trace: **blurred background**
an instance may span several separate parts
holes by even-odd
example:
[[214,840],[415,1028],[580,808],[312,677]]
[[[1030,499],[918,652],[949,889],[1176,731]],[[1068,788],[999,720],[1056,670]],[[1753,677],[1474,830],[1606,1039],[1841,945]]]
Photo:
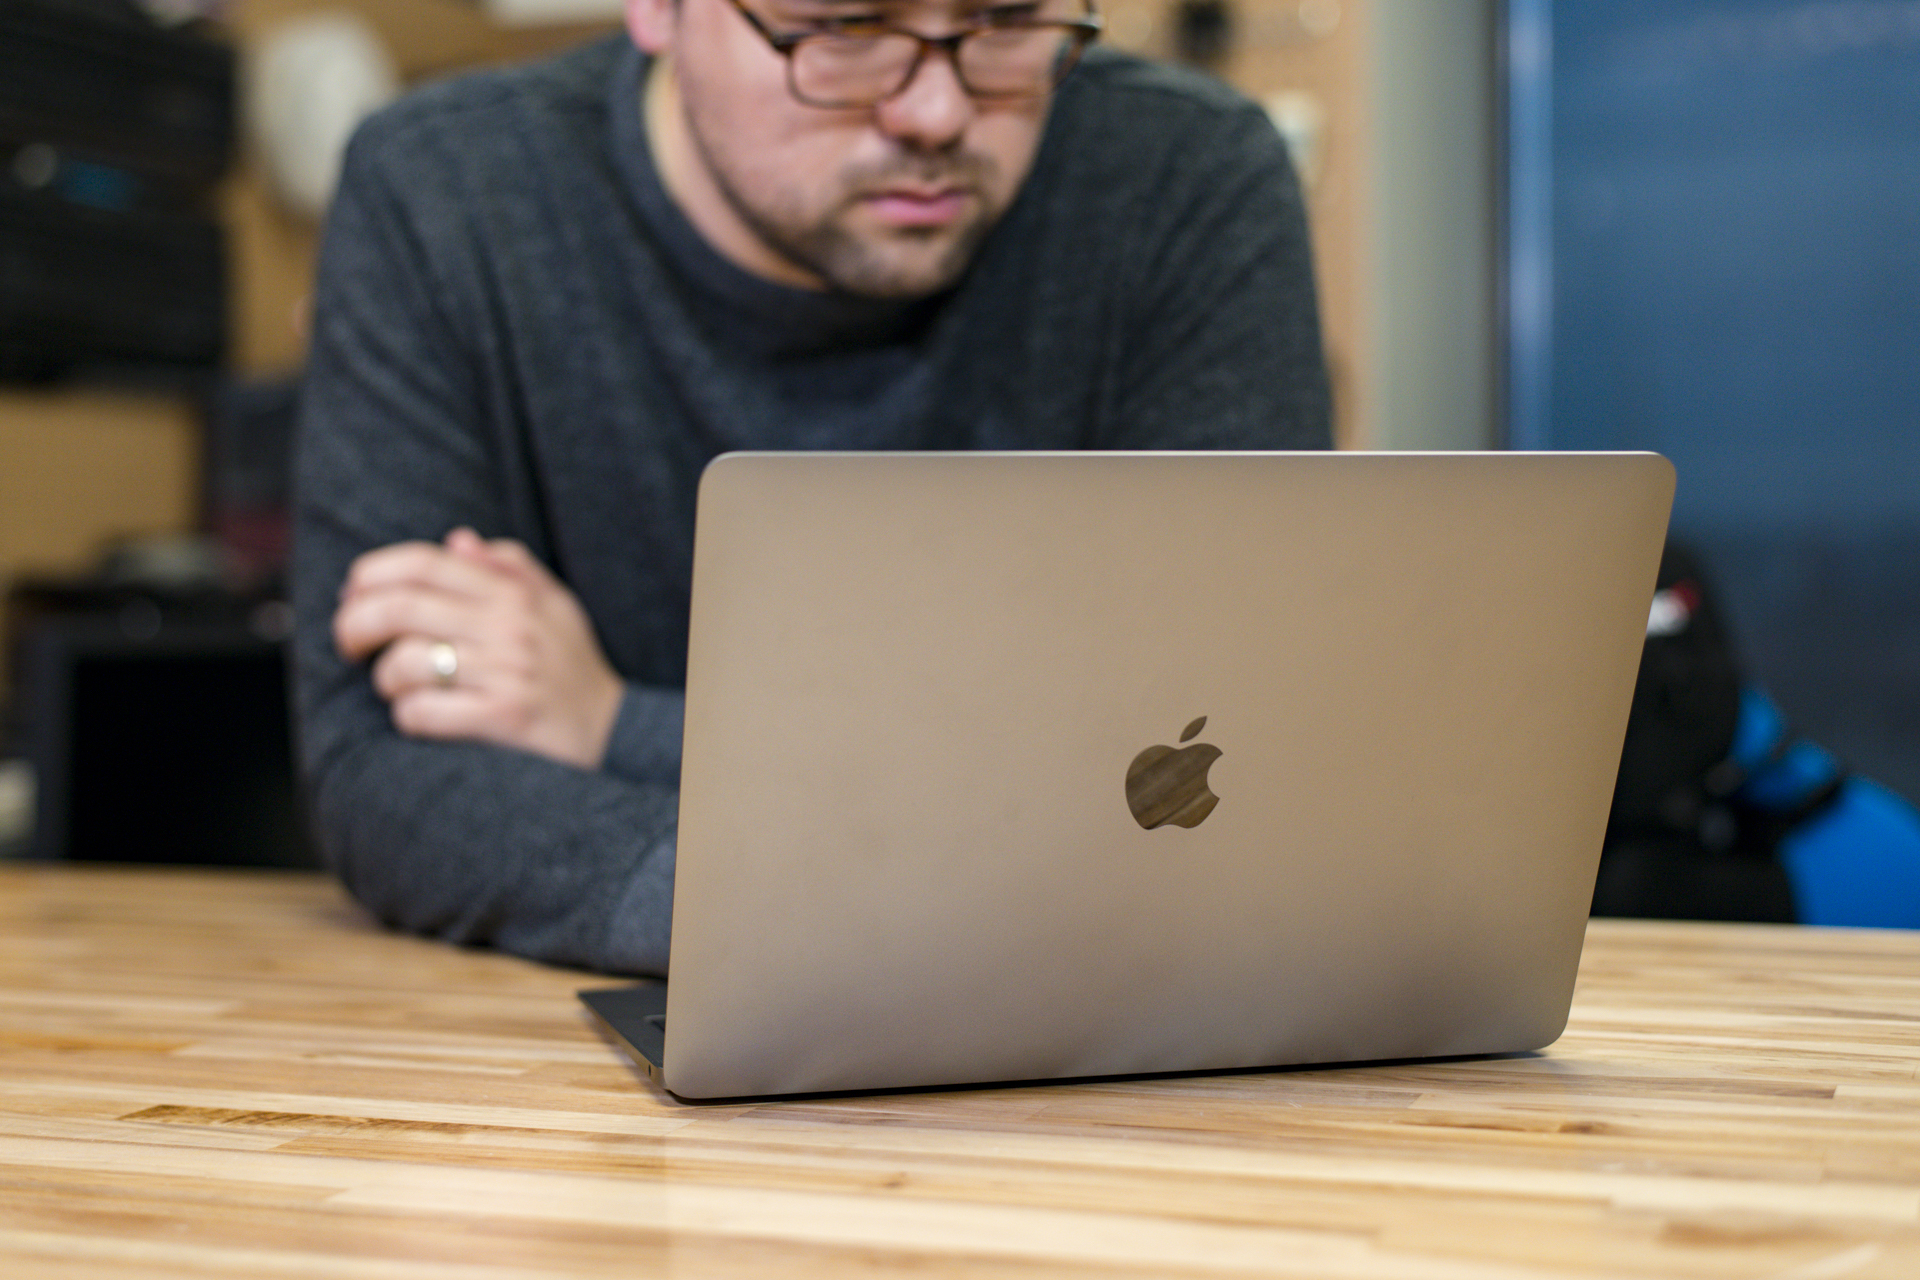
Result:
[[[1674,527],[1698,552],[1751,680],[1771,692],[1798,731],[1910,798],[1920,785],[1920,236],[1920,0],[1109,0],[1109,43],[1205,68],[1262,103],[1291,146],[1309,193],[1340,439],[1347,448],[1653,448],[1673,458],[1681,475]],[[46,856],[310,863],[290,774],[280,662],[287,455],[315,248],[339,145],[357,118],[409,85],[471,67],[537,56],[613,29],[613,0],[0,0],[0,634],[0,850]]]
[[1695,0],[1683,5],[1636,0],[1584,4],[1513,0],[1508,9],[1507,281],[1508,442],[1524,448],[1655,448],[1674,460],[1680,476],[1674,520],[1722,592],[1742,658],[1805,734],[1910,798],[1920,796],[1920,235],[1920,5],[1908,0]]

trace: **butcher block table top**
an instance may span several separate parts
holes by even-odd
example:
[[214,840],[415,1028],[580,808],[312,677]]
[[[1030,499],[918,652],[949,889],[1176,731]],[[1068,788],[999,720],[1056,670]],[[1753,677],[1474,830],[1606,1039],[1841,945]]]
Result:
[[1509,1058],[696,1106],[663,1095],[598,1033],[573,994],[606,979],[384,932],[323,877],[294,873],[0,865],[0,1276],[415,1277],[651,1276],[800,1277],[1308,1276],[1448,1280],[1645,1276],[1820,1280],[1920,1276],[1920,934],[1594,921],[1567,1034],[1543,1053]]

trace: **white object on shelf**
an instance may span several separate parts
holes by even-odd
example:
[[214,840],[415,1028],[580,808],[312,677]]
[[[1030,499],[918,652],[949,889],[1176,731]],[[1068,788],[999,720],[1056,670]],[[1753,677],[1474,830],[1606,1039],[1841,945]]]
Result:
[[280,196],[294,208],[315,218],[323,214],[336,186],[345,147],[354,129],[367,115],[393,99],[399,91],[398,70],[379,37],[365,20],[347,11],[322,11],[289,21],[270,32],[248,60],[246,105],[249,124],[267,169]]
[[1318,97],[1305,91],[1291,90],[1270,95],[1263,102],[1266,112],[1287,144],[1292,161],[1304,187],[1311,188],[1317,183],[1322,166],[1327,122],[1325,108]]

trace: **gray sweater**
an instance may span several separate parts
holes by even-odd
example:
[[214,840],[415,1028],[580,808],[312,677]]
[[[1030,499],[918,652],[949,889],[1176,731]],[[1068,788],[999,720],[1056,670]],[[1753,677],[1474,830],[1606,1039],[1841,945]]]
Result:
[[[695,490],[706,461],[731,449],[1315,448],[1329,444],[1328,406],[1302,206],[1281,142],[1261,112],[1216,83],[1108,53],[1091,55],[1059,92],[1032,176],[959,285],[932,300],[881,302],[781,288],[740,271],[713,252],[663,192],[648,153],[638,105],[645,60],[620,38],[545,63],[436,85],[377,115],[355,137],[327,229],[300,437],[294,571],[296,696],[302,760],[322,848],[350,891],[384,920],[401,927],[568,964],[657,974],[667,967]],[[329,617],[349,564],[362,551],[405,539],[436,539],[457,525],[522,540],[578,595],[627,691],[603,768],[590,772],[495,746],[410,740],[395,730],[364,665],[347,665],[331,649]]]

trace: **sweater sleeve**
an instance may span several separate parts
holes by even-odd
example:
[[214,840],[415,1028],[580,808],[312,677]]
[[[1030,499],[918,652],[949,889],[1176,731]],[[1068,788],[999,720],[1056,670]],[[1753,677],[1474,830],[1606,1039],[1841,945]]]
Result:
[[451,287],[444,264],[427,246],[451,242],[437,220],[463,217],[458,201],[397,200],[362,135],[352,152],[330,218],[317,289],[313,345],[299,433],[293,591],[296,612],[293,669],[301,762],[319,840],[329,864],[358,899],[387,923],[463,943],[488,944],[542,960],[626,972],[666,971],[677,805],[680,693],[628,684],[605,768],[591,772],[489,744],[418,740],[398,733],[364,663],[348,664],[334,651],[329,627],[351,561],[369,549],[407,539],[438,539],[458,524],[543,545],[538,503],[529,500],[489,376],[495,376],[472,318],[476,290]]

